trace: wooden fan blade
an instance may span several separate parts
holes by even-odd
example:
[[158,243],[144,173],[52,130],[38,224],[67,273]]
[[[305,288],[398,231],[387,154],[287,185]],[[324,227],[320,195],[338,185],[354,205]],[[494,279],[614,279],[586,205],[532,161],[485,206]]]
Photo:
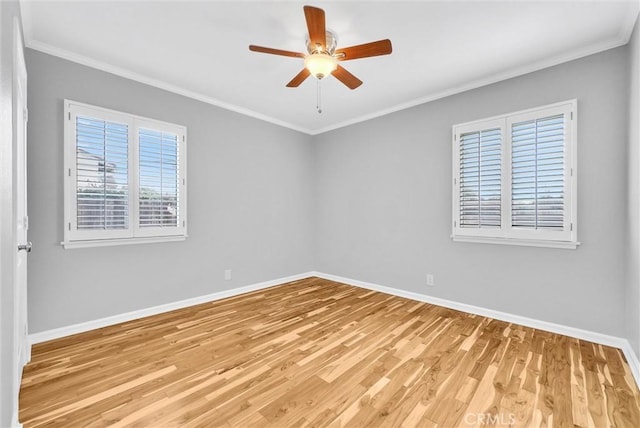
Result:
[[278,55],[282,56],[295,57],[304,58],[305,54],[296,52],[282,50],[259,46],[254,45],[250,45],[249,50],[256,52]]
[[289,87],[298,87],[306,78],[310,76],[310,72],[305,68],[303,68],[303,70],[294,77],[286,86]]
[[338,60],[342,61],[377,56],[390,54],[392,50],[391,40],[387,39],[377,41],[349,47],[336,50],[335,55]]
[[304,11],[309,34],[309,39],[312,45],[315,46],[320,45],[323,51],[326,49],[326,34],[325,15],[324,10],[311,6],[304,6]]
[[356,77],[341,66],[337,64],[337,67],[331,74],[352,90],[360,86],[363,82]]

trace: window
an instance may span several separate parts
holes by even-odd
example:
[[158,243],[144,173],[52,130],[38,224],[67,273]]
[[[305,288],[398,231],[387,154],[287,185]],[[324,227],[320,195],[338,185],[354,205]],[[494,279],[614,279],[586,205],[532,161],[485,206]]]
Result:
[[576,221],[577,194],[576,139],[577,102],[574,100],[529,110],[453,126],[453,236],[454,241],[502,243],[507,244],[574,248],[578,245]]
[[146,242],[184,240],[186,236],[186,131],[185,127],[65,100],[65,210],[64,247],[68,248]]

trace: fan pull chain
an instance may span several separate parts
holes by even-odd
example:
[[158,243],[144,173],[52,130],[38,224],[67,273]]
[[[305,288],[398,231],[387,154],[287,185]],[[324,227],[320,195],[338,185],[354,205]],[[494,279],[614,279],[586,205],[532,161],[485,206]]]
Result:
[[320,79],[317,79],[317,104],[316,109],[317,107],[317,111],[320,115],[322,113],[321,96],[321,88]]

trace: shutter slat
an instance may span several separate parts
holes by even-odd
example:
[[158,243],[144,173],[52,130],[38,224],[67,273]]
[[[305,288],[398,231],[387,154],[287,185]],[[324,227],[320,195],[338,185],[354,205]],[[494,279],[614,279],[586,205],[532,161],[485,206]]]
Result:
[[139,177],[140,192],[139,197],[139,227],[178,227],[178,208],[180,197],[178,183],[179,179],[178,162],[179,157],[178,146],[178,135],[146,129],[140,129],[139,134],[139,162],[140,166]]
[[517,228],[557,230],[564,228],[564,182],[565,178],[564,159],[565,124],[563,115],[549,117],[513,124],[511,129],[512,143],[512,201],[512,226]]
[[101,230],[124,229],[128,228],[128,128],[126,124],[117,123],[89,117],[76,116],[76,204],[77,228],[84,230]]
[[501,227],[501,164],[502,140],[500,128],[468,133],[461,135],[459,140],[460,154],[459,190],[460,194],[459,205],[460,209],[459,218],[460,227],[467,228],[481,228],[485,227],[494,228]]

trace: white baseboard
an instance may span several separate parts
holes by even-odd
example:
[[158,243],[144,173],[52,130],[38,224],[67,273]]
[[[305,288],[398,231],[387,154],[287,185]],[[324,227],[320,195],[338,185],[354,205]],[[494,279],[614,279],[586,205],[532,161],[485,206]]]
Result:
[[21,342],[19,347],[18,360],[20,371],[31,359],[31,342],[28,335],[25,334]]
[[626,339],[619,339],[624,342],[623,346],[620,346],[620,348],[623,352],[638,386],[640,389],[640,361],[630,342]]
[[23,426],[18,420],[18,415],[17,411],[13,414],[11,426],[13,428],[23,428]]
[[627,339],[535,319],[422,294],[320,272],[313,271],[241,287],[130,312],[28,335],[30,344],[34,344],[96,329],[153,315],[204,303],[210,302],[314,276],[354,286],[453,309],[474,314],[551,332],[618,348],[623,351],[636,382],[640,387],[640,361]]
[[26,365],[31,359],[31,344],[27,335],[24,335],[22,339],[15,349],[17,349],[16,360],[17,366],[14,375],[15,377],[13,385],[15,385],[14,398],[16,407],[12,416],[11,424],[11,428],[22,428],[23,426],[19,421],[19,410],[18,406],[23,370]]
[[10,428],[23,428],[23,425],[19,421],[19,409],[18,405],[19,401],[19,391],[20,393],[22,375],[23,371],[21,366],[18,374],[17,383],[15,383],[16,389],[14,393],[15,405],[12,416]]
[[85,322],[36,333],[30,334],[29,339],[30,344],[35,344],[68,336],[125,322],[192,306],[236,296],[242,294],[267,288],[289,282],[307,278],[314,275],[309,272],[262,282],[241,287],[187,299],[116,315]]
[[630,343],[627,339],[544,321],[462,303],[418,293],[357,280],[320,272],[311,272],[314,276],[367,289],[440,306],[495,319],[528,327],[543,330],[617,348],[622,349],[636,382],[640,388],[640,362]]

